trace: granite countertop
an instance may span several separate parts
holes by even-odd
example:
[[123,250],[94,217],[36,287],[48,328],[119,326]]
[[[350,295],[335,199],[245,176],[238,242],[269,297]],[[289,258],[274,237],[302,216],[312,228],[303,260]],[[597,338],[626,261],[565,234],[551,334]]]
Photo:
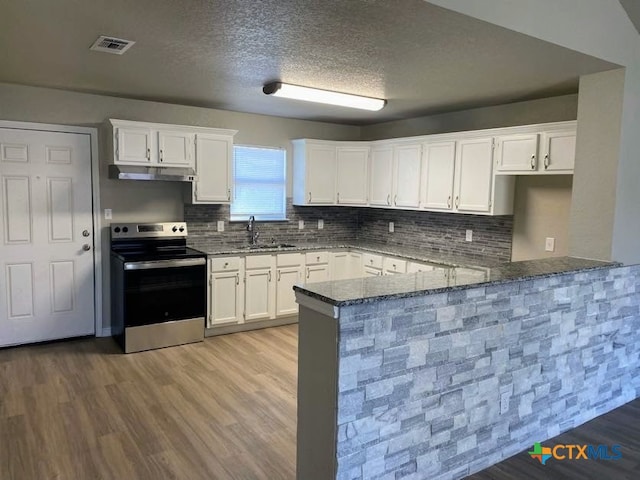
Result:
[[281,247],[250,249],[245,246],[216,244],[197,242],[190,242],[189,246],[204,252],[209,256],[230,255],[247,255],[298,252],[320,250],[355,249],[385,255],[399,257],[420,262],[438,264],[451,267],[463,266],[468,267],[489,267],[499,265],[503,262],[484,256],[459,255],[424,249],[417,249],[413,247],[396,246],[385,244],[355,242],[328,244],[306,243],[297,243],[292,247]]
[[295,291],[334,306],[344,306],[400,298],[404,298],[467,288],[471,285],[504,283],[514,280],[520,280],[538,277],[546,277],[562,273],[583,271],[621,265],[614,262],[605,262],[569,257],[552,258],[506,263],[487,269],[486,279],[461,272],[450,278],[438,271],[364,278],[316,283],[294,286]]

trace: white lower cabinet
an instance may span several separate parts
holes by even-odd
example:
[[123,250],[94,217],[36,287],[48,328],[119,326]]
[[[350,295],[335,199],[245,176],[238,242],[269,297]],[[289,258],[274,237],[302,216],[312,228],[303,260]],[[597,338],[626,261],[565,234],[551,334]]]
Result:
[[207,326],[212,327],[216,326],[242,323],[244,320],[243,312],[244,296],[244,283],[242,280],[242,259],[239,257],[218,257],[210,260],[210,269],[211,271],[209,283],[208,308]]
[[274,317],[275,313],[275,289],[273,281],[273,274],[272,255],[255,255],[246,257],[245,262],[245,321],[265,320]]
[[407,264],[406,260],[399,259],[391,257],[385,257],[383,263],[383,271],[384,275],[389,275],[406,273],[406,268]]
[[342,251],[338,252],[333,252],[331,260],[331,280],[342,280],[362,277],[362,254],[358,252],[348,251]]
[[381,276],[383,273],[382,269],[374,267],[368,265],[364,265],[363,268],[363,277]]
[[304,257],[305,255],[298,253],[277,254],[276,265],[276,308],[275,317],[294,315],[298,313],[298,307],[295,298],[295,293],[293,290],[293,286],[301,281]]
[[330,253],[326,251],[313,251],[305,253],[305,266],[306,264],[304,279],[303,278],[304,283],[314,283],[327,281],[331,280],[330,270],[329,265]]
[[425,264],[417,262],[408,262],[407,265],[406,272],[409,273],[413,273],[433,271],[436,267],[433,266],[428,264]]

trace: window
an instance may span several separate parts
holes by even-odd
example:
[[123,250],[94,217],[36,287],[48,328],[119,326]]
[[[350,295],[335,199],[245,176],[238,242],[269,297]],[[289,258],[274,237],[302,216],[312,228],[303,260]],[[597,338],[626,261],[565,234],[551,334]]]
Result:
[[234,196],[231,206],[230,221],[246,220],[253,214],[258,221],[281,220],[286,220],[286,181],[285,177],[286,163],[286,152],[282,149],[239,146],[234,146],[234,174],[233,178],[234,190]]

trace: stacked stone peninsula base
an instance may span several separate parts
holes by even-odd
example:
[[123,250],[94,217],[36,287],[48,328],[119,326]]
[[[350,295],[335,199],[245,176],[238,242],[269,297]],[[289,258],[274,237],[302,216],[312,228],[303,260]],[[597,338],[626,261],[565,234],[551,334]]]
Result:
[[[640,387],[640,267],[567,258],[556,261],[518,262],[489,274],[489,282],[444,288],[428,272],[392,278],[386,293],[382,278],[322,283],[295,287],[300,308],[299,325],[298,431],[297,476],[298,480],[412,479],[460,479],[637,398]],[[405,288],[397,287],[404,278]]]

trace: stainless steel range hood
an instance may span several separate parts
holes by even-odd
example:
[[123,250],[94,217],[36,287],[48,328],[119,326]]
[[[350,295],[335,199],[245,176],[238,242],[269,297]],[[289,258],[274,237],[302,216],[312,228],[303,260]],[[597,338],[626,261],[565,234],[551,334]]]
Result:
[[169,167],[149,167],[139,166],[117,165],[112,165],[109,165],[109,178],[115,179],[132,180],[178,181],[189,182],[197,180],[196,172],[191,168]]

